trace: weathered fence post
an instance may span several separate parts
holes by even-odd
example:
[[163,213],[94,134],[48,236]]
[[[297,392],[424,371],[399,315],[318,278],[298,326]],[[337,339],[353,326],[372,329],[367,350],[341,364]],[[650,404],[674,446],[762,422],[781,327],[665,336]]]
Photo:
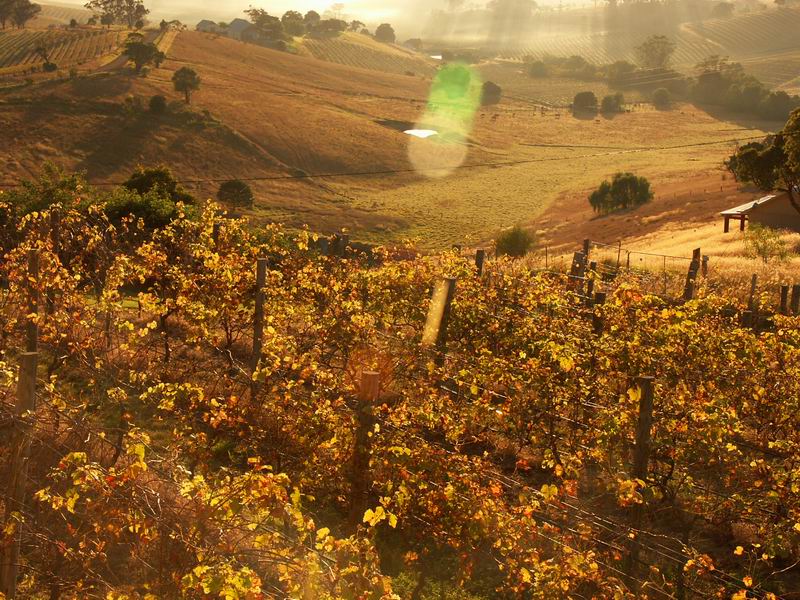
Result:
[[619,240],[618,245],[618,251],[616,267],[616,272],[618,273],[621,267],[622,244],[622,240]]
[[221,223],[215,221],[212,228],[212,240],[214,249],[219,250],[219,245],[221,230]]
[[38,327],[39,285],[39,273],[40,257],[38,249],[31,249],[28,254],[27,277],[28,306],[27,308],[28,318],[26,322],[26,352],[38,352]]
[[256,268],[256,279],[253,338],[253,342],[250,367],[253,378],[252,391],[254,395],[257,388],[255,382],[255,375],[262,355],[263,337],[265,293],[265,289],[268,267],[268,258],[258,258]]
[[789,297],[790,285],[782,285],[780,292],[780,313],[783,315],[789,315]]
[[587,260],[589,259],[592,244],[590,239],[584,239],[583,244],[583,253]]
[[369,491],[371,487],[371,479],[369,475],[369,468],[371,449],[371,434],[374,429],[374,406],[380,395],[380,374],[376,372],[364,371],[361,376],[357,407],[357,426],[351,464],[351,492],[349,518],[350,529],[355,530],[361,522],[366,511]]
[[796,315],[800,315],[800,284],[795,284],[792,288],[791,296],[791,300],[790,307],[792,314]]
[[[639,393],[639,412],[632,466],[632,475],[634,479],[646,482],[648,473],[651,444],[651,432],[653,419],[654,401],[654,378],[647,376],[636,377],[636,386]],[[640,544],[638,531],[630,540],[629,547],[630,551],[626,562],[625,569],[635,588],[637,583],[637,573],[639,560]],[[631,518],[633,528],[640,530],[643,516],[643,507],[640,503],[632,507]]]
[[758,274],[753,274],[751,279],[751,283],[748,301],[748,309],[751,311],[755,311],[756,307],[756,296],[758,281]]
[[484,270],[485,263],[486,257],[486,249],[478,249],[476,253],[475,262],[477,274],[478,277],[482,277]]
[[444,355],[446,351],[447,337],[447,328],[449,324],[452,300],[455,294],[456,278],[445,278],[437,283],[433,292],[421,343],[426,346],[433,346],[436,350],[436,364],[441,367],[444,363]]
[[701,273],[703,278],[707,278],[708,276],[708,270],[710,257],[708,255],[704,255],[702,258]]
[[596,309],[597,307],[605,304],[607,297],[606,293],[602,292],[597,292],[594,297],[594,304],[595,310],[593,313],[592,318],[593,330],[596,335],[601,335],[604,330],[604,320],[601,314]]
[[38,352],[26,352],[21,355],[15,412],[16,420],[19,427],[15,433],[12,449],[4,525],[8,527],[13,520],[17,521],[11,542],[2,549],[0,564],[0,590],[8,600],[14,600],[16,596],[17,577],[22,535],[22,523],[25,510],[25,496],[31,440],[32,414],[36,407],[36,379],[38,364]]
[[[694,250],[692,259],[687,276],[683,297],[685,301],[691,300],[695,297],[696,281],[701,265],[701,249],[698,248]],[[666,267],[665,269],[665,279],[666,277]]]

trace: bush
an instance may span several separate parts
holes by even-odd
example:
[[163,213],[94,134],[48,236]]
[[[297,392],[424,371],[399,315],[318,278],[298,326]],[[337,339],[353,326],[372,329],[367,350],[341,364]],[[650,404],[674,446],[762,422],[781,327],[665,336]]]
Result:
[[48,73],[57,71],[58,69],[58,65],[49,61],[44,63],[42,68],[44,72],[48,72]]
[[173,202],[183,202],[187,204],[195,204],[195,199],[179,185],[168,167],[162,165],[157,167],[145,168],[140,166],[122,186],[129,190],[134,191],[143,196],[152,191],[155,191],[166,196]]
[[622,93],[617,93],[612,95],[608,95],[603,98],[601,105],[602,112],[607,113],[618,113],[623,111],[624,103],[625,101]]
[[788,258],[789,252],[786,242],[782,239],[780,231],[754,223],[747,230],[744,234],[745,249],[748,256],[752,258],[760,258],[766,265],[773,259],[780,261],[784,260]]
[[149,104],[149,111],[153,114],[159,115],[165,113],[167,109],[167,101],[165,97],[161,95],[155,95],[150,98]]
[[118,223],[127,217],[131,217],[142,220],[147,228],[154,229],[167,225],[176,215],[176,204],[162,190],[155,188],[142,195],[135,190],[124,188],[116,188],[104,202],[104,211],[112,223]]
[[591,91],[583,91],[585,92],[580,92],[574,97],[573,104],[573,110],[597,111],[598,101],[596,95]]
[[589,202],[595,212],[601,214],[607,214],[616,210],[638,206],[650,201],[653,197],[649,182],[643,177],[638,177],[631,173],[616,173],[613,178],[612,182],[604,181],[595,192],[590,195]]
[[481,102],[483,106],[498,104],[502,97],[502,88],[498,85],[490,81],[488,81],[483,84],[482,91]]
[[218,190],[217,197],[219,201],[237,207],[249,208],[253,206],[254,200],[254,195],[251,188],[247,183],[240,180],[231,180],[223,183]]
[[528,69],[528,73],[531,77],[538,78],[544,78],[549,76],[550,72],[549,68],[545,62],[538,60],[540,61],[535,61],[529,64]]
[[375,35],[375,39],[381,42],[388,43],[395,43],[396,39],[396,35],[394,30],[392,26],[388,23],[384,23],[379,26],[376,30]]
[[500,235],[495,242],[497,254],[501,256],[522,257],[526,255],[534,244],[535,240],[534,235],[518,225]]
[[669,91],[665,88],[657,88],[653,93],[652,97],[652,101],[655,107],[660,109],[664,109],[668,108],[671,104],[671,95]]

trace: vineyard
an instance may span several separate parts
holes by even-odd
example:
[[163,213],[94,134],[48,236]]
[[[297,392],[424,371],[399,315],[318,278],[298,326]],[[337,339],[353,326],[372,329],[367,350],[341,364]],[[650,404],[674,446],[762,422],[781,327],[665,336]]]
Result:
[[73,18],[80,24],[85,24],[92,14],[90,11],[76,6],[55,5],[49,4],[42,4],[42,10],[33,21],[34,27],[39,27],[53,25],[68,25]]
[[773,296],[753,294],[747,306],[731,299],[692,262],[682,299],[645,293],[640,276],[619,264],[593,266],[584,251],[569,274],[531,269],[503,260],[467,259],[455,253],[421,257],[410,248],[354,253],[341,237],[323,254],[312,236],[271,227],[255,232],[210,204],[155,231],[132,217],[115,222],[76,198],[69,205],[19,219],[7,204],[0,211],[2,262],[0,362],[0,464],[7,474],[0,582],[24,598],[434,598],[736,598],[788,599],[799,589],[800,531],[800,284],[780,307]]
[[323,39],[305,38],[302,43],[302,48],[306,50],[315,58],[353,67],[398,74],[413,73],[417,75],[432,75],[435,70],[433,64],[414,52],[395,46],[380,43],[360,34],[345,34],[337,38]]
[[63,68],[83,63],[112,52],[120,46],[127,33],[120,30],[14,30],[0,31],[0,75],[6,75],[27,73],[39,70],[45,62],[36,50],[40,47],[46,48],[49,53],[50,61]]

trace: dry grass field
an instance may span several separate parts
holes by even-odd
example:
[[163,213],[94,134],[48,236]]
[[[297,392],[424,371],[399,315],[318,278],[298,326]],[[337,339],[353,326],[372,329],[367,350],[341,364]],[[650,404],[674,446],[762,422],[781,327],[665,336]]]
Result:
[[[0,126],[10,134],[0,138],[1,180],[12,181],[35,174],[45,159],[85,171],[95,181],[120,181],[138,164],[167,163],[201,197],[213,197],[220,180],[237,177],[251,180],[259,202],[250,216],[330,232],[346,227],[356,239],[379,242],[413,238],[424,248],[485,243],[504,228],[520,223],[540,231],[543,241],[566,248],[586,237],[656,244],[675,239],[674,226],[686,233],[686,223],[716,227],[716,213],[739,197],[729,181],[722,181],[721,164],[737,144],[777,129],[781,123],[740,123],[683,104],[669,111],[638,110],[611,118],[574,116],[563,110],[542,109],[527,79],[516,89],[512,72],[506,72],[508,95],[498,106],[477,110],[469,136],[460,141],[441,136],[422,141],[402,133],[425,115],[431,82],[420,78],[368,70],[275,51],[187,31],[174,39],[165,65],[143,78],[124,73],[42,84],[0,96]],[[617,171],[632,171],[652,179],[658,199],[633,213],[594,220],[585,201],[589,191]],[[169,78],[181,66],[195,67],[204,82],[193,98],[192,111],[207,115],[188,124]],[[123,106],[137,98],[144,104],[156,92],[169,96],[178,112],[169,117],[131,116]],[[674,199],[676,180],[716,194],[722,184],[725,196],[715,203]],[[484,65],[483,77],[495,77],[497,66]],[[448,163],[447,175],[431,168]],[[585,84],[572,82],[577,92]]]

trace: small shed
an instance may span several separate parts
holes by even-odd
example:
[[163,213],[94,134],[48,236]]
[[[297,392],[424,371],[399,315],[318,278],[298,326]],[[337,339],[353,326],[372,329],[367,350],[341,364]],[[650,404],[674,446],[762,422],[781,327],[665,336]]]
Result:
[[197,24],[196,29],[197,31],[209,33],[220,33],[224,31],[218,24],[210,20],[204,19]]
[[739,221],[741,231],[745,230],[747,222],[756,223],[768,227],[778,229],[785,229],[800,232],[800,212],[793,205],[788,192],[772,194],[722,212],[721,214],[724,218],[724,232],[730,232],[730,221]]
[[227,30],[227,35],[234,39],[241,40],[243,33],[249,29],[253,25],[249,21],[239,18],[232,20]]

